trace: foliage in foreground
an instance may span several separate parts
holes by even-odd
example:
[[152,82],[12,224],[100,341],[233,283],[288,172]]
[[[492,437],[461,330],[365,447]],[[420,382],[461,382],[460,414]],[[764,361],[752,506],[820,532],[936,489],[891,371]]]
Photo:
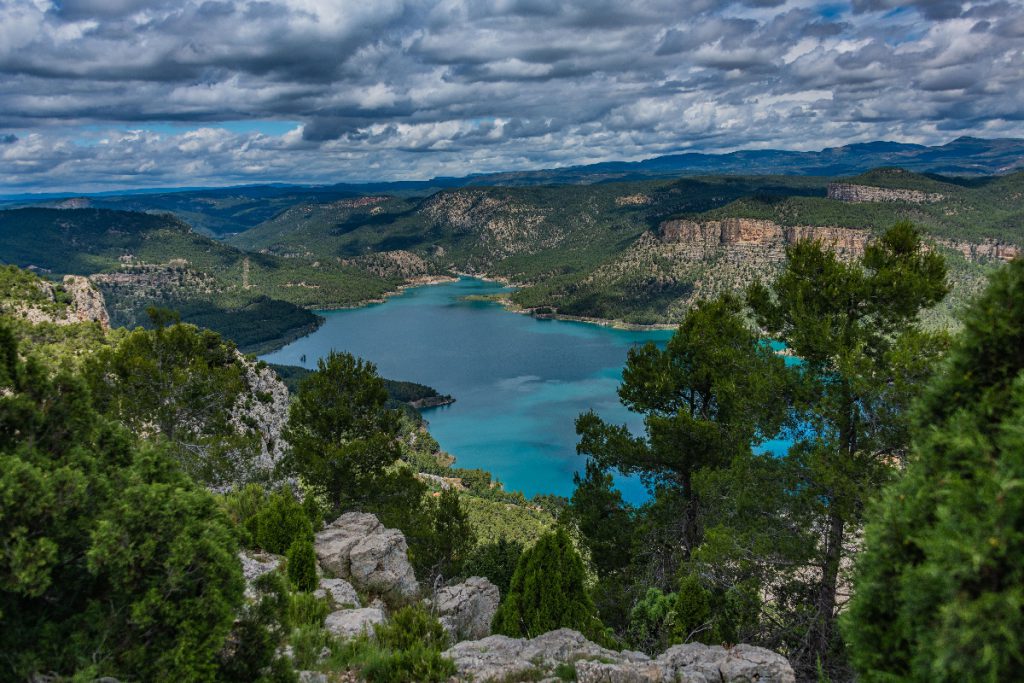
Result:
[[964,329],[942,370],[925,393],[915,415],[914,450],[904,476],[889,488],[870,516],[865,535],[865,551],[858,564],[854,597],[843,625],[852,661],[863,680],[996,681],[1018,678],[1024,662],[1024,261],[1017,260],[995,274],[987,291],[965,312]]
[[[626,407],[644,416],[644,438],[587,413],[579,418],[580,450],[599,464],[635,472],[654,485],[655,498],[632,513],[617,500],[595,470],[579,481],[568,512],[592,552],[602,551],[594,596],[604,622],[634,646],[652,648],[679,641],[750,642],[785,653],[801,677],[848,678],[851,674],[836,625],[846,578],[842,570],[857,550],[864,508],[895,473],[910,444],[908,411],[942,354],[944,338],[921,331],[920,314],[945,296],[947,272],[941,256],[925,248],[914,226],[902,222],[868,245],[862,259],[846,262],[817,242],[799,242],[788,248],[786,265],[772,284],[751,288],[745,306],[729,296],[693,307],[663,351],[652,346],[631,350],[619,394]],[[633,541],[624,557],[616,558],[621,544],[601,518],[633,519]],[[784,365],[760,339],[765,336],[782,341],[801,361]],[[779,437],[789,442],[784,452],[754,451],[752,444]],[[751,312],[760,329],[748,325]]]
[[0,653],[0,679],[21,680],[37,670],[98,676],[108,674],[141,680],[211,680],[217,674],[217,656],[228,635],[242,599],[242,578],[230,525],[209,493],[195,486],[161,449],[137,445],[127,432],[93,411],[89,390],[79,378],[64,373],[50,379],[35,361],[20,362],[12,334],[0,327],[0,558]]

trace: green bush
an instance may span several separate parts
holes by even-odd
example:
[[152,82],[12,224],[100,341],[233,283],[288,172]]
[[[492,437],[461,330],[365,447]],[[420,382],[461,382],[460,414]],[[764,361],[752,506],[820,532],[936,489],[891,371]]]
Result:
[[471,552],[463,566],[463,575],[468,576],[483,576],[497,586],[502,597],[508,593],[516,566],[523,551],[523,545],[515,541],[508,541],[503,534],[496,542],[479,546]]
[[456,672],[454,664],[451,660],[445,659],[438,650],[421,644],[416,644],[406,650],[392,651],[384,650],[366,659],[361,671],[362,676],[371,683],[406,683],[413,681],[420,683],[441,683],[450,679]]
[[330,663],[333,668],[357,669],[362,678],[373,683],[405,683],[412,681],[427,683],[439,683],[449,680],[456,672],[454,664],[441,656],[441,648],[446,646],[447,637],[439,622],[422,607],[417,605],[399,609],[386,624],[375,626],[375,637],[371,639],[365,636],[339,644],[332,654]]
[[296,499],[289,487],[285,487],[280,491],[271,495],[266,505],[258,514],[256,522],[256,542],[259,547],[269,552],[281,555],[286,553],[294,541],[299,540],[312,541],[313,535],[312,526],[303,507]]
[[324,509],[313,492],[309,490],[303,499],[302,504],[303,509],[312,526],[313,533],[315,533],[321,530],[324,525]]
[[585,584],[586,578],[583,562],[563,528],[559,527],[540,539],[535,546],[524,552],[520,558],[513,576],[509,592],[504,598],[494,618],[493,628],[494,632],[514,637],[532,637],[563,627],[578,630],[593,639],[602,639],[603,630]]
[[674,637],[679,642],[706,642],[713,627],[712,620],[712,594],[702,584],[698,575],[694,573],[685,573],[680,577],[678,589],[673,606],[674,620]]
[[575,663],[571,662],[561,662],[555,667],[554,674],[559,680],[566,681],[577,681],[577,675]]
[[460,502],[460,497],[454,487],[441,491],[434,517],[434,540],[433,544],[434,558],[433,568],[435,573],[449,577],[458,575],[467,557],[476,544],[476,536],[470,524],[468,515]]
[[448,638],[441,624],[421,606],[415,605],[402,608],[393,614],[389,622],[374,627],[377,643],[383,647],[394,650],[402,650],[409,649],[418,644],[422,644],[438,649],[446,646]]
[[319,627],[323,625],[325,618],[330,612],[330,606],[326,600],[316,597],[310,593],[291,593],[288,610],[288,622],[295,627],[300,627],[306,625]]
[[95,413],[90,392],[78,377],[63,373],[51,379],[34,360],[21,363],[13,335],[0,325],[0,519],[0,653],[0,680],[26,680],[39,671],[153,681],[208,680],[216,675],[218,653],[225,644],[243,597],[243,580],[230,523],[211,494],[191,482],[164,450],[139,446],[128,432]]
[[644,597],[634,607],[631,612],[627,632],[627,639],[630,646],[651,654],[663,652],[672,637],[670,633],[674,616],[673,607],[677,597],[673,594],[665,594],[655,588],[649,588]]
[[1024,261],[1018,259],[994,274],[987,290],[964,315],[964,328],[946,362],[917,407],[912,454],[903,477],[890,486],[870,513],[864,536],[865,550],[858,563],[851,603],[842,623],[850,658],[861,680],[1004,681],[1019,679],[1024,660],[1024,336]]
[[299,591],[310,592],[314,591],[318,586],[317,567],[317,560],[313,544],[309,539],[297,538],[289,548],[286,556],[288,577],[294,587]]
[[307,624],[294,629],[289,640],[292,647],[294,667],[301,670],[309,670],[318,666],[320,659],[320,654],[325,648],[329,648],[334,644],[330,634],[319,626]]
[[258,484],[251,483],[242,488],[234,490],[225,495],[222,500],[223,505],[239,532],[241,542],[246,547],[255,548],[258,531],[259,514],[266,504],[267,494],[264,488]]

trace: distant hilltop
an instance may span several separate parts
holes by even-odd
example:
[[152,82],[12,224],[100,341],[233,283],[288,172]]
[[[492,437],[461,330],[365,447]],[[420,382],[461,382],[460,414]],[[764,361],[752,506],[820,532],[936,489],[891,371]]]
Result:
[[285,196],[302,189],[316,188],[322,191],[349,192],[362,195],[374,193],[407,193],[428,194],[440,189],[470,186],[520,186],[558,184],[581,184],[677,177],[696,174],[807,175],[834,177],[858,174],[879,167],[897,167],[911,171],[966,176],[1004,174],[1024,169],[1024,138],[989,139],[961,137],[942,145],[932,146],[886,141],[858,143],[806,152],[774,149],[744,150],[727,153],[684,152],[636,161],[613,161],[560,168],[475,174],[459,177],[437,177],[427,180],[380,182],[343,182],[332,185],[294,185],[278,183],[217,188],[136,188],[84,194],[71,188],[65,193],[0,194],[0,200],[21,202],[74,197],[96,197],[206,191],[213,193],[233,192],[249,196]]

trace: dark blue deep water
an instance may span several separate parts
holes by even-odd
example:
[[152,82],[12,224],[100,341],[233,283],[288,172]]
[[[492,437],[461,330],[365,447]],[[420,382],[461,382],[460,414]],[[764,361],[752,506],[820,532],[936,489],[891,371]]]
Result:
[[[629,347],[647,342],[665,343],[671,331],[627,331],[568,321],[542,320],[506,311],[496,303],[463,301],[463,296],[507,291],[496,284],[468,278],[454,283],[409,289],[385,303],[357,309],[322,312],[328,321],[316,332],[264,357],[268,362],[315,367],[316,361],[332,349],[349,352],[374,362],[383,377],[424,383],[456,398],[454,405],[424,411],[432,432],[444,450],[456,456],[458,466],[487,469],[510,490],[519,490],[528,496],[538,493],[572,494],[572,474],[583,469],[585,458],[576,454],[575,416],[592,408],[605,419],[640,429],[643,423],[618,404],[616,391]],[[638,480],[619,477],[617,483],[628,501],[638,503],[648,497]]]

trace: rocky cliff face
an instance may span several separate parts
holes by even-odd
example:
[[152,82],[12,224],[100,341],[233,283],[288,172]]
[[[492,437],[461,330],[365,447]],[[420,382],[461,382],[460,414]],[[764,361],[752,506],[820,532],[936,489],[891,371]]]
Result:
[[33,324],[46,323],[61,325],[90,322],[97,322],[105,329],[109,329],[110,321],[103,294],[85,277],[67,274],[59,287],[46,280],[39,280],[36,285],[43,296],[43,301],[38,305],[23,302],[12,305],[8,312]]
[[[583,283],[584,292],[617,292],[630,301],[661,292],[667,293],[659,303],[659,321],[678,321],[696,301],[714,297],[722,293],[740,291],[753,282],[772,280],[785,262],[787,247],[801,240],[817,240],[846,261],[861,257],[872,236],[872,231],[831,226],[784,226],[769,220],[746,218],[728,218],[720,220],[672,220],[662,223],[657,231],[645,234],[620,256],[596,269]],[[1021,254],[1021,248],[1015,245],[991,240],[973,243],[959,240],[937,239],[930,242],[940,249],[957,252],[970,262],[980,264],[1009,260]],[[961,272],[957,287],[965,292],[974,281],[962,279],[970,276]]]
[[1020,256],[1022,252],[1019,246],[994,240],[985,240],[975,243],[945,239],[940,238],[935,240],[938,245],[960,253],[969,261],[977,262],[992,261],[1009,261]]
[[109,329],[110,321],[103,295],[99,290],[88,278],[74,275],[66,275],[63,280],[64,289],[72,297],[73,302],[69,309],[69,316],[72,322],[98,322],[105,329]]
[[243,370],[248,391],[242,396],[232,411],[232,422],[238,430],[252,429],[260,435],[260,452],[253,466],[258,470],[270,473],[283,456],[286,445],[281,436],[282,431],[288,415],[289,393],[286,386],[269,366],[250,360],[239,353],[237,359]]
[[928,193],[916,190],[886,188],[846,183],[829,183],[827,193],[828,199],[850,202],[895,202],[928,203],[941,201],[946,197],[939,193]]
[[870,231],[836,227],[796,226],[784,227],[767,220],[740,218],[729,218],[718,221],[699,222],[687,220],[677,220],[664,222],[660,228],[660,240],[665,243],[688,246],[695,257],[704,258],[714,256],[724,250],[739,250],[757,254],[763,259],[781,262],[785,257],[785,247],[798,241],[810,239],[817,240],[844,258],[857,258],[862,254],[870,236]]

